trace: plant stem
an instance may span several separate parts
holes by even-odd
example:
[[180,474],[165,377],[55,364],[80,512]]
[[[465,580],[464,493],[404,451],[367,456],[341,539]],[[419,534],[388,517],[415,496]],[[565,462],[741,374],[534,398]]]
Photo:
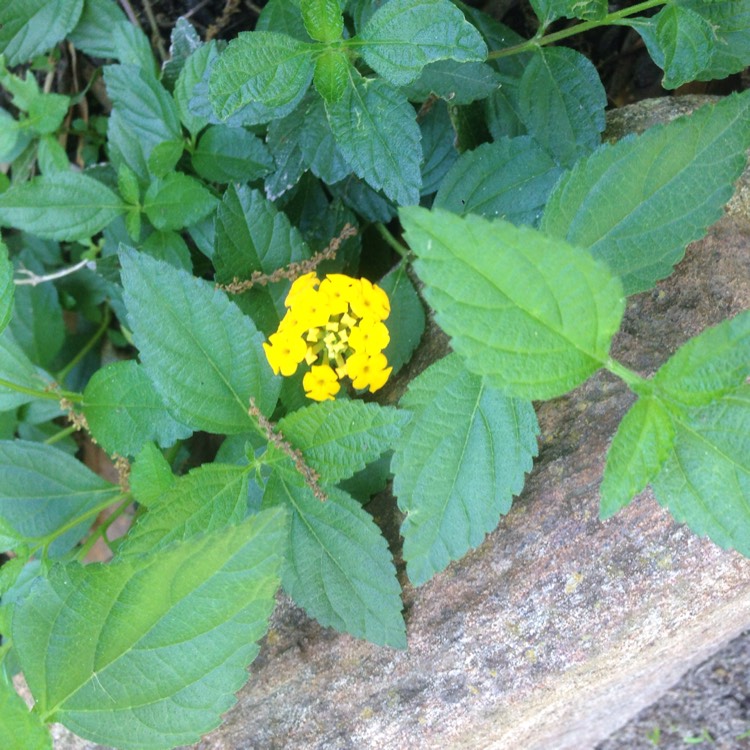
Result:
[[487,59],[497,59],[529,51],[539,47],[548,45],[564,39],[604,25],[616,25],[623,19],[652,8],[665,5],[668,0],[646,0],[645,2],[611,13],[599,20],[585,21],[563,30],[545,36],[535,37],[520,44],[490,52]]
[[651,390],[651,383],[647,379],[643,378],[635,372],[626,367],[610,357],[604,365],[607,370],[624,381],[633,392],[640,395]]
[[90,550],[94,545],[99,537],[103,538],[109,547],[109,541],[106,537],[106,532],[114,521],[121,516],[130,504],[131,498],[126,498],[100,526],[91,535],[82,546],[75,557],[80,561],[83,561]]
[[72,358],[70,362],[58,372],[56,376],[59,382],[63,382],[72,369],[84,358],[106,331],[109,325],[111,318],[111,312],[109,306],[105,306],[102,320],[99,326],[93,335],[76,355]]
[[48,445],[52,445],[58,442],[74,432],[76,432],[77,428],[75,425],[71,425],[61,430],[56,433],[45,440],[43,442]]
[[28,285],[35,286],[41,283],[61,278],[74,273],[86,266],[92,270],[96,269],[96,262],[89,259],[85,259],[70,267],[45,275],[38,275],[26,269],[18,269],[17,273],[25,274],[27,278],[18,279],[14,279],[14,285]]
[[409,259],[410,251],[401,244],[398,241],[382,222],[378,222],[374,224],[377,231],[388,245],[399,255],[404,259]]
[[63,390],[38,390],[31,388],[0,378],[0,388],[6,388],[10,390],[32,396],[35,398],[50,400],[58,400],[61,398],[66,398],[74,402],[81,402],[83,398],[82,394]]

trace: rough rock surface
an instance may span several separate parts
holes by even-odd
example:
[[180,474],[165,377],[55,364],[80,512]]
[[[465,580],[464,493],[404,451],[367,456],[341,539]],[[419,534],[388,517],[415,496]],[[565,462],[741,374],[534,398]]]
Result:
[[[523,493],[497,530],[476,550],[416,591],[406,583],[404,597],[409,648],[403,652],[380,648],[321,627],[282,597],[249,682],[222,726],[198,744],[200,750],[268,750],[287,747],[314,750],[521,748],[528,750],[587,750],[654,701],[686,671],[750,625],[750,561],[698,538],[672,521],[648,490],[606,524],[598,521],[598,488],[609,441],[633,398],[619,381],[604,372],[565,397],[539,405],[540,453]],[[612,354],[643,374],[652,373],[684,340],[750,306],[750,215],[740,203],[690,249],[674,274],[650,292],[632,297]],[[418,369],[445,351],[445,339],[433,335],[423,348]],[[58,748],[95,747],[59,741]]]

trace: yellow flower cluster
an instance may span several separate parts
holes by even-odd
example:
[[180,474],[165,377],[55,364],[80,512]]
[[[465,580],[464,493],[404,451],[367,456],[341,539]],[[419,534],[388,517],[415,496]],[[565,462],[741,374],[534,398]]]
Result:
[[288,309],[277,330],[263,346],[269,363],[276,374],[292,376],[303,361],[311,368],[303,377],[303,386],[308,397],[317,401],[333,399],[340,389],[340,380],[348,376],[356,389],[378,390],[385,384],[392,370],[382,352],[389,342],[389,333],[384,321],[390,313],[390,302],[384,290],[365,279],[355,279],[342,274],[329,274],[322,281],[312,272],[295,279],[284,303]]

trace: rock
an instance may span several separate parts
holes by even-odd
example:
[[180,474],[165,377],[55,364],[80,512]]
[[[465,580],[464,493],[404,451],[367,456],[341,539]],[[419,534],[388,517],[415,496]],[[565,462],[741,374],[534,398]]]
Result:
[[[201,750],[300,748],[315,750],[523,748],[527,750],[587,750],[668,689],[691,665],[703,660],[750,624],[750,561],[701,539],[673,521],[647,490],[606,524],[598,520],[598,489],[608,444],[633,397],[617,379],[602,372],[565,397],[539,405],[540,454],[523,493],[495,532],[478,548],[421,588],[403,587],[409,649],[402,652],[372,645],[319,626],[282,595],[250,679],[223,725],[195,746]],[[691,246],[675,273],[652,290],[632,298],[612,352],[628,366],[648,375],[689,337],[750,306],[750,214],[739,201],[702,241]],[[446,352],[445,338],[433,333],[422,347],[417,370]],[[390,398],[395,401],[411,373],[392,386]],[[670,98],[665,117],[683,104]],[[645,102],[625,109],[638,112],[655,105]]]

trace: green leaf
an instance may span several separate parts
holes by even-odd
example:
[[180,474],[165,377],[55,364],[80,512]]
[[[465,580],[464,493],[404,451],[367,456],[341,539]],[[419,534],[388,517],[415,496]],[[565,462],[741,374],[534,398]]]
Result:
[[[231,282],[234,278],[249,279],[256,270],[269,275],[275,270],[310,256],[310,251],[298,230],[291,225],[287,217],[259,192],[244,186],[229,185],[219,206],[216,219],[216,237],[214,261],[218,282],[223,284]],[[244,305],[253,311],[254,318],[263,329],[268,331],[275,329],[284,312],[283,301],[289,289],[289,283],[284,281],[270,286],[257,286],[243,295]]]
[[504,138],[492,143],[483,144],[473,150],[462,153],[444,178],[435,198],[434,207],[446,209],[458,214],[477,214],[490,218],[500,217],[515,224],[533,224],[537,223],[551,191],[563,171],[534,139],[526,135],[510,139]]
[[302,16],[300,0],[269,0],[262,9],[256,25],[256,30],[279,32],[309,43],[311,39],[305,28]]
[[176,480],[166,459],[161,451],[152,443],[146,443],[136,457],[135,462],[131,464],[129,483],[132,495],[139,504],[148,508],[157,504],[162,497]]
[[117,23],[125,19],[125,15],[118,5],[114,0],[85,0],[83,10],[78,23],[68,36],[69,40],[81,51],[93,57],[106,58],[115,58],[115,52],[112,31]]
[[192,271],[192,261],[190,251],[185,241],[179,233],[174,231],[156,231],[151,233],[141,245],[140,249],[156,259],[164,261],[177,268],[181,268],[188,271]]
[[329,122],[340,151],[355,173],[377,190],[382,189],[388,198],[401,205],[418,204],[421,182],[420,163],[422,159],[419,130],[413,108],[401,93],[379,79],[364,79],[350,67],[350,81],[344,93],[338,101],[325,103]]
[[398,86],[406,84],[416,79],[424,66],[437,60],[450,59],[463,62],[486,60],[487,48],[477,29],[467,22],[460,10],[447,0],[391,0],[379,8],[370,18],[356,39],[364,59],[370,67],[391,83]]
[[750,555],[750,388],[745,387],[707,406],[694,409],[675,417],[675,438],[672,451],[658,475],[651,482],[658,501],[670,511],[677,521],[686,523],[696,534],[709,536],[713,542],[724,548],[734,548],[746,557]]
[[174,172],[159,180],[153,180],[145,195],[143,208],[149,220],[158,230],[175,230],[198,223],[216,208],[218,201],[198,180],[182,173]]
[[438,190],[448,172],[455,163],[459,156],[455,141],[455,133],[447,104],[443,102],[434,102],[427,113],[419,121],[421,136],[421,142],[424,158],[421,168],[422,180],[421,195],[425,196],[433,194]]
[[344,26],[339,0],[306,0],[301,4],[301,11],[305,28],[311,38],[321,42],[332,42],[341,38]]
[[480,62],[457,62],[453,60],[440,60],[425,66],[418,77],[403,89],[410,101],[424,102],[432,95],[442,98],[454,105],[466,105],[476,100],[486,98],[500,87],[501,79],[490,65]]
[[705,18],[689,9],[678,5],[668,4],[657,14],[649,18],[636,18],[628,22],[642,37],[653,60],[665,73],[662,84],[666,88],[671,89],[696,79],[708,66],[716,40],[713,27]]
[[[21,387],[45,391],[50,385],[50,378],[37,371],[32,363],[16,342],[10,329],[6,328],[0,335],[0,379]],[[0,412],[9,410],[34,400],[34,395],[22,392],[17,389],[0,384]]]
[[[304,118],[298,136],[299,148],[303,158],[312,173],[329,185],[344,179],[352,170],[348,163],[337,146],[326,115],[325,105],[322,99],[316,96],[305,109]],[[292,113],[291,117],[299,117],[299,113]]]
[[626,413],[619,426],[609,449],[601,488],[600,518],[604,520],[611,517],[647,486],[658,473],[669,455],[674,441],[675,431],[669,412],[657,397],[644,396]]
[[653,379],[654,385],[670,397],[690,406],[706,405],[741,386],[750,375],[750,311],[744,311],[732,319],[706,330],[686,343],[658,370]]
[[223,434],[245,432],[253,428],[254,423],[248,412],[251,396],[264,414],[270,414],[276,404],[281,380],[274,376],[262,349],[263,338],[252,322],[211,283],[193,277],[188,273],[129,249],[122,249],[121,255],[124,298],[136,345],[147,373],[171,413],[182,423],[194,429]]
[[257,31],[240,33],[237,38],[231,41],[213,69],[209,84],[209,95],[212,105],[220,118],[225,119],[245,106],[256,102],[276,111],[277,118],[293,110],[308,88],[313,76],[314,64],[313,51],[315,47],[280,33]]
[[519,115],[529,134],[535,138],[561,166],[570,167],[580,158],[588,154],[600,144],[600,135],[605,126],[604,110],[607,104],[607,97],[596,68],[586,57],[572,49],[561,47],[541,47],[536,50],[525,69],[519,87]]
[[246,467],[213,463],[204,465],[173,481],[159,498],[152,503],[147,513],[141,516],[118,550],[118,557],[146,554],[163,548],[176,541],[183,541],[204,533],[239,524],[247,516],[248,480]]
[[19,544],[46,544],[52,541],[49,548],[50,554],[59,555],[73,547],[85,533],[93,521],[92,511],[119,495],[120,489],[94,474],[79,461],[54,447],[40,443],[16,440],[12,441],[0,441],[0,520],[4,528],[0,532],[0,544],[4,549],[13,548]]
[[200,84],[209,65],[212,61],[218,58],[215,41],[211,41],[195,50],[185,61],[175,84],[174,91],[174,99],[180,119],[190,133],[194,137],[209,123],[208,119],[193,112],[190,108],[190,104],[196,85]]
[[411,383],[400,405],[415,412],[398,445],[393,459],[394,489],[400,509],[407,515],[400,530],[404,539],[403,553],[409,578],[414,585],[420,585],[471,549],[479,545],[511,507],[512,497],[520,492],[537,450],[538,423],[531,403],[507,397],[495,389],[483,384],[482,379],[466,370],[460,358],[455,353],[433,365]]
[[559,181],[551,195],[543,217],[542,230],[588,249],[594,256],[607,262],[614,273],[620,276],[626,293],[631,294],[652,288],[657,280],[670,274],[674,265],[683,257],[685,245],[704,236],[706,228],[721,217],[723,205],[732,197],[734,183],[746,165],[745,151],[750,144],[750,92],[732,95],[717,104],[704,107],[688,117],[680,118],[666,125],[653,127],[640,136],[627,138],[613,145],[603,145],[592,155],[583,159]]
[[147,163],[149,171],[152,175],[159,178],[170,176],[170,173],[174,171],[185,149],[185,141],[180,138],[175,140],[164,141],[155,145],[148,156]]
[[317,472],[323,484],[334,484],[353,475],[393,446],[408,418],[408,414],[391,407],[383,407],[377,404],[351,400],[336,400],[312,404],[297,410],[283,418],[278,425],[285,438],[296,448],[302,451],[306,462]]
[[0,239],[0,332],[3,331],[10,321],[13,313],[15,285],[13,280],[14,272],[13,266],[9,259],[8,252],[6,245]]
[[313,81],[316,90],[326,102],[334,102],[339,100],[343,95],[348,84],[350,63],[346,53],[340,50],[330,49],[322,52],[316,59]]
[[452,347],[464,358],[467,368],[478,375],[487,376],[488,384],[521,399],[546,399],[562,395],[585,380],[606,362],[612,337],[618,329],[625,305],[619,280],[585,251],[525,227],[517,227],[500,220],[490,222],[477,216],[460,217],[439,209],[432,212],[413,206],[400,211],[408,242],[418,257],[415,269],[426,285],[425,295],[436,313],[436,321],[451,338]]
[[410,360],[420,341],[425,328],[426,318],[422,303],[407,273],[405,265],[400,264],[379,281],[378,285],[387,293],[391,304],[391,312],[386,322],[390,336],[390,341],[384,352],[389,365],[393,367],[394,374]]
[[121,64],[135,65],[155,75],[157,68],[157,64],[148,38],[140,28],[128,20],[122,19],[113,27],[112,34],[115,51],[115,57]]
[[543,28],[547,26],[552,22],[562,17],[590,20],[601,20],[607,15],[608,5],[607,0],[529,0]]
[[14,641],[26,679],[37,701],[36,710],[43,720],[61,722],[81,737],[127,750],[155,750],[193,743],[220,723],[221,715],[235,703],[234,693],[247,681],[246,667],[259,651],[255,642],[265,633],[278,583],[279,556],[277,552],[284,543],[284,515],[276,511],[256,515],[242,524],[142,558],[85,567],[75,564],[54,566],[47,579],[39,579],[25,600],[16,606],[13,619]]
[[283,504],[291,510],[288,540],[282,574],[282,583],[285,590],[294,600],[323,625],[332,627],[378,644],[402,648],[406,646],[405,628],[401,612],[400,589],[387,545],[371,516],[362,509],[361,505],[341,490],[326,486],[327,500],[321,503],[296,472],[277,468],[268,480],[263,499],[264,508]]
[[47,728],[35,713],[31,713],[25,702],[15,691],[12,685],[0,679],[0,745],[6,750],[52,750],[52,739]]
[[179,17],[176,21],[170,35],[170,58],[162,66],[162,82],[169,90],[173,90],[177,80],[188,58],[204,44],[192,24],[184,17]]
[[99,181],[82,173],[69,172],[42,176],[11,188],[0,195],[0,225],[11,226],[47,239],[72,241],[77,240],[86,240],[95,235],[127,209],[116,194]]
[[191,158],[193,167],[199,176],[211,182],[228,183],[234,180],[242,182],[251,182],[263,177],[273,169],[274,161],[266,145],[255,135],[242,128],[232,128],[222,125],[215,125],[207,128],[200,138]]
[[82,12],[84,0],[15,0],[0,4],[0,52],[6,56],[9,65],[14,66],[30,61],[34,57],[45,52],[62,40],[77,24]]
[[192,431],[172,418],[142,367],[132,360],[124,362],[114,362],[96,371],[84,390],[83,411],[93,436],[107,453],[133,457],[139,452],[145,442],[153,440],[163,447],[170,447],[176,440],[189,437]]

